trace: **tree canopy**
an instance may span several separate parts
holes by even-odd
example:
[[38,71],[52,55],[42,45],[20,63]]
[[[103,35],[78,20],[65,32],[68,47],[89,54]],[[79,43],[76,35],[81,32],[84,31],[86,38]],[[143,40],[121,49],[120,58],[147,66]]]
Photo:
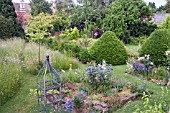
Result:
[[12,19],[8,19],[4,17],[1,15],[0,16],[0,39],[4,39],[11,38],[12,37],[14,32],[15,32],[14,27],[14,21],[13,23]]
[[8,19],[12,20],[14,24],[13,23],[15,31],[16,32],[13,32],[12,36],[24,36],[24,31],[21,26],[22,25],[17,24],[16,20],[17,16],[15,12],[15,10],[14,6],[12,2],[12,0],[0,0],[0,15],[1,15]]
[[50,5],[47,1],[43,0],[32,0],[30,4],[31,8],[31,14],[32,16],[36,16],[41,13],[45,13],[52,14],[52,9],[49,7],[51,7],[51,3]]
[[[103,26],[108,30],[114,31],[119,38],[125,42],[126,42],[129,36],[132,36],[137,37],[141,35],[145,35],[143,32],[144,29],[142,28],[146,27],[147,29],[149,21],[152,14],[152,12],[148,6],[141,0],[115,0],[109,7],[106,14],[104,19],[103,22]],[[150,33],[146,34],[149,35]]]
[[154,12],[155,14],[156,10],[156,6],[154,2],[149,2],[149,4],[148,4],[151,8],[153,13]]
[[28,35],[31,40],[35,40],[44,39],[42,38],[46,37],[50,36],[51,32],[53,32],[54,27],[53,24],[55,19],[53,18],[55,17],[48,14],[40,13],[40,14],[34,17],[32,17],[28,25],[27,35],[27,37]]
[[164,7],[164,10],[167,12],[165,13],[170,13],[170,0],[167,0],[167,2]]

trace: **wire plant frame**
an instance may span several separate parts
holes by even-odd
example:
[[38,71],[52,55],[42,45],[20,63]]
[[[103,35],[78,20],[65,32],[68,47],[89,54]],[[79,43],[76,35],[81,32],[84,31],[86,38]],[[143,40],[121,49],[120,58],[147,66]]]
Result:
[[38,100],[38,113],[43,112],[43,113],[52,112],[61,112],[62,108],[62,85],[60,77],[59,71],[55,70],[50,63],[49,59],[49,55],[46,55],[46,59],[43,66],[40,70],[37,76],[36,77],[36,85]]

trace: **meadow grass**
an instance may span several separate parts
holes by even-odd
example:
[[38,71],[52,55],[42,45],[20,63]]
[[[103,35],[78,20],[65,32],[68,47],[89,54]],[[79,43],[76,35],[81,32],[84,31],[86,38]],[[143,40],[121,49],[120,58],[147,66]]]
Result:
[[[14,38],[6,41],[2,40],[0,40],[0,66],[1,64],[0,71],[0,106],[1,106],[11,98],[14,97],[17,92],[24,83],[22,82],[25,81],[25,78],[28,74],[33,75],[35,76],[38,72],[38,49],[39,49],[38,45],[32,42],[33,43],[25,43],[24,40],[22,40],[18,38]],[[74,69],[79,67],[80,65],[76,59],[72,59],[60,54],[60,53],[56,51],[52,51],[48,49],[43,46],[41,46],[40,58],[42,63],[45,61],[46,54],[48,53],[52,64],[55,69],[61,69],[68,70],[70,67],[71,64],[73,69]]]

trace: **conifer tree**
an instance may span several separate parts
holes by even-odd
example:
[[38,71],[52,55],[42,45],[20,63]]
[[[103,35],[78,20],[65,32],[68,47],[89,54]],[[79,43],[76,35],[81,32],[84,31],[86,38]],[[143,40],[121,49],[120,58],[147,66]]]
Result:
[[0,0],[0,15],[4,16],[4,17],[13,21],[14,25],[15,32],[11,35],[14,36],[20,37],[19,36],[21,37],[24,36],[24,31],[22,27],[20,26],[22,25],[17,24],[16,20],[17,16],[15,12],[15,10],[14,6],[12,2],[12,0]]

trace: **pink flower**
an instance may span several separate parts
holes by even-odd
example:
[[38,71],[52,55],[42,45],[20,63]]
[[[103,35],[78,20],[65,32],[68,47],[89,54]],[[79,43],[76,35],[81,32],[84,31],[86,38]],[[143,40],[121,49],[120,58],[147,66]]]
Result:
[[140,57],[139,56],[138,61],[141,61],[145,60],[145,57]]
[[81,93],[82,97],[86,97],[86,94],[82,93],[82,95]]
[[68,102],[68,103],[72,101],[69,97],[68,99],[67,97],[66,102]]

